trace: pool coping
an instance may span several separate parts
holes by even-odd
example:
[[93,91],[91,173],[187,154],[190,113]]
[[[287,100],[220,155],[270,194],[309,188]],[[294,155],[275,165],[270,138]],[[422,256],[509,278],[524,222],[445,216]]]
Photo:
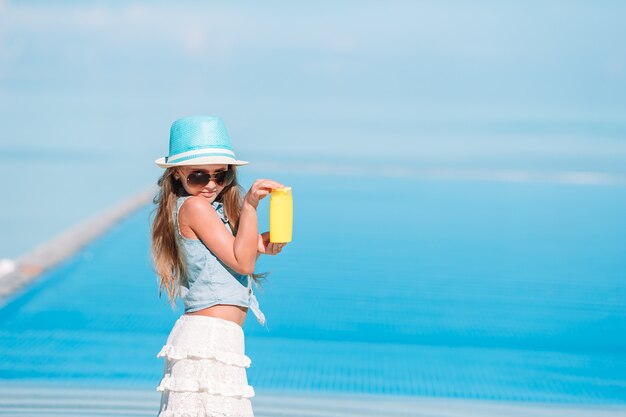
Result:
[[[626,404],[586,404],[546,403],[460,398],[411,396],[346,392],[265,390],[255,388],[255,395],[251,399],[255,415],[259,417],[273,416],[376,417],[504,417],[508,416],[559,417],[616,417],[626,415]],[[153,390],[139,388],[120,388],[91,386],[87,384],[68,386],[41,385],[24,383],[16,384],[0,380],[0,414],[4,411],[40,413],[36,416],[63,412],[67,415],[96,416],[125,414],[139,416],[156,415],[162,393]]]
[[157,186],[151,185],[133,196],[115,205],[97,213],[78,223],[66,229],[52,238],[37,245],[31,250],[19,256],[13,260],[5,260],[13,263],[13,270],[0,275],[0,305],[4,304],[11,295],[28,285],[42,274],[75,254],[87,245],[105,233],[113,226],[147,204],[151,202],[158,190]]

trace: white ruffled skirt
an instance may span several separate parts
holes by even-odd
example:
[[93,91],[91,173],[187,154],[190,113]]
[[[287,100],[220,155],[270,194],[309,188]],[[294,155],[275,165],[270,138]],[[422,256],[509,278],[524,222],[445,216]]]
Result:
[[254,396],[253,386],[248,385],[246,370],[251,364],[251,359],[244,354],[244,331],[238,324],[228,320],[208,316],[183,314],[176,322],[168,337],[167,341],[156,357],[165,357],[164,374],[156,390],[162,392],[160,409],[158,417],[254,417],[250,398]]

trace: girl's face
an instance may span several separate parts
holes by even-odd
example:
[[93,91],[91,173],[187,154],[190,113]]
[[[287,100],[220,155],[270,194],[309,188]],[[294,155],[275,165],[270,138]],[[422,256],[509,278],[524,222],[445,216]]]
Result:
[[[215,201],[216,198],[228,184],[226,183],[219,186],[215,181],[215,174],[221,171],[225,171],[228,169],[228,165],[224,164],[208,164],[204,165],[200,165],[180,166],[175,168],[174,177],[181,181],[182,185],[189,195],[200,195],[206,198],[211,202]],[[196,185],[192,183],[190,185],[188,178],[190,174],[199,172],[198,171],[211,174],[209,182],[204,185]]]

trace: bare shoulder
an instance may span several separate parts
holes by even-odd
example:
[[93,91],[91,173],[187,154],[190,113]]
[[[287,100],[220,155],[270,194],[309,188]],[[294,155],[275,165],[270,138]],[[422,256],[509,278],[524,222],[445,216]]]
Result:
[[[183,202],[180,208],[179,217],[179,226],[182,234],[187,237],[201,240],[207,247],[211,247],[211,250],[219,250],[215,248],[216,236],[219,241],[224,239],[224,235],[228,235],[228,231],[224,226],[218,214],[209,200],[201,196],[191,196]],[[226,240],[229,236],[232,240],[232,234],[226,237]]]
[[218,217],[210,202],[205,197],[199,196],[191,196],[184,201],[180,208],[179,215],[181,222],[186,224],[191,225],[199,221],[206,221],[206,219],[214,217],[217,221]]

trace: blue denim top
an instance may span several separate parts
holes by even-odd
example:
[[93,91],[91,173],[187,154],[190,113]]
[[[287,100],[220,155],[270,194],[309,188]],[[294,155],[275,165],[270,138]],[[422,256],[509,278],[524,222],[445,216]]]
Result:
[[[185,313],[195,311],[218,304],[231,304],[250,308],[261,325],[265,325],[265,317],[259,307],[257,299],[252,290],[253,279],[248,275],[239,274],[224,263],[200,240],[185,237],[180,232],[178,221],[178,212],[184,201],[191,196],[178,197],[174,213],[174,218],[178,247],[182,250],[187,266],[187,282],[181,279],[181,297],[184,301]],[[232,234],[232,230],[224,212],[223,203],[213,201],[212,205],[227,228]]]

